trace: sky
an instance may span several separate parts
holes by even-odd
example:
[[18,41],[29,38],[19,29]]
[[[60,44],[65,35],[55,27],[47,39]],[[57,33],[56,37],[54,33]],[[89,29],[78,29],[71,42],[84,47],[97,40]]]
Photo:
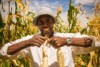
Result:
[[[49,9],[50,10],[55,14],[56,14],[56,11],[58,6],[62,6],[62,13],[60,14],[61,18],[65,21],[63,22],[68,22],[67,18],[66,20],[67,16],[67,12],[69,8],[69,1],[71,0],[30,0],[31,2],[31,10],[32,8],[34,12],[37,13],[39,13],[37,12],[41,10],[41,7],[45,7],[45,9]],[[100,3],[100,0],[73,0],[73,4],[76,6],[78,6],[80,4],[84,5],[80,8],[83,10],[84,10],[85,14],[82,14],[78,15],[78,18],[82,24],[82,25],[86,25],[88,21],[87,16],[92,17],[94,13],[94,8],[95,4]]]
[[[69,1],[71,0],[29,0],[30,2],[30,6],[29,7],[30,9],[29,10],[33,12],[38,14],[39,10],[40,12],[42,7],[46,10],[45,11],[49,10],[50,11],[54,14],[56,14],[56,11],[58,6],[62,6],[62,13],[60,14],[61,18],[65,21],[63,22],[68,22],[67,17],[67,12],[69,8]],[[90,16],[90,17],[93,16],[94,12],[94,8],[95,4],[100,3],[100,0],[73,0],[73,4],[76,6],[78,6],[80,4],[84,5],[80,8],[82,8],[83,11],[84,9],[85,14],[82,15],[81,13],[78,17],[78,18],[84,26],[85,25],[86,25],[88,21],[89,20],[85,17]],[[12,1],[12,4],[11,2],[12,6],[14,6],[13,3]],[[0,11],[1,9],[1,4],[0,6]],[[5,5],[9,6],[6,4],[5,4]],[[2,0],[5,1],[7,0]]]

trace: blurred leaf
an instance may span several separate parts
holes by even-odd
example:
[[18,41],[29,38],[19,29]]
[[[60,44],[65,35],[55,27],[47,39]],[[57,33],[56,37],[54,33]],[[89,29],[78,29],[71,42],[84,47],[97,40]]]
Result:
[[0,0],[0,5],[2,2],[2,0]]
[[82,34],[86,33],[85,34],[87,33],[87,28],[83,28],[80,32]]
[[81,55],[82,60],[86,63],[88,64],[88,63],[90,59],[90,54],[85,54]]
[[30,67],[29,62],[25,62],[24,65],[24,67]]
[[6,60],[3,60],[3,62],[2,67],[10,67],[10,63]]
[[88,24],[89,29],[89,33],[87,34],[95,36],[99,39],[100,39],[100,16],[94,15],[94,16],[90,21]]
[[32,12],[28,12],[27,16],[31,15],[30,16],[32,17],[36,14]]
[[2,16],[0,11],[0,28],[2,28],[6,25],[5,24],[3,21]]
[[22,10],[22,11],[26,11],[25,8],[25,6],[23,2],[21,1],[23,0],[15,0],[15,1]]

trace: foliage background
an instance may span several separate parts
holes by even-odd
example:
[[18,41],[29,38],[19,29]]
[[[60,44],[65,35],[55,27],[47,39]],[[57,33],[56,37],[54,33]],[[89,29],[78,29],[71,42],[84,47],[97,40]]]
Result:
[[[37,27],[34,26],[32,22],[33,18],[34,20],[35,13],[28,11],[27,12],[28,8],[28,5],[26,0],[25,0],[25,4],[22,0],[14,0],[15,6],[15,11],[13,14],[12,9],[10,3],[13,0],[9,0],[5,2],[8,2],[8,8],[9,6],[8,12],[9,10],[7,17],[8,15],[7,21],[5,21],[5,17],[2,16],[1,11],[0,14],[0,47],[2,47],[5,43],[13,41],[22,37],[28,35],[36,34],[38,31]],[[79,32],[82,34],[86,34],[91,36],[92,35],[97,37],[97,39],[100,39],[100,4],[97,4],[95,7],[95,13],[93,17],[94,18],[89,19],[89,21],[86,27],[83,27],[81,24],[81,22],[79,22],[77,17],[79,13],[80,9],[79,9],[75,6],[73,5],[72,0],[70,0],[68,13],[67,18],[68,16],[67,20],[68,18],[68,24],[63,24],[63,21],[60,16],[61,12],[62,12],[62,8],[60,7],[58,7],[56,16],[55,16],[57,20],[57,22],[54,27],[54,30],[58,32],[64,32],[62,33],[70,32],[74,33]],[[100,50],[96,50],[92,52],[89,52],[91,53],[76,56],[75,61],[75,66],[78,67],[100,67]],[[0,67],[30,67],[30,58],[28,57],[24,57],[26,58],[20,58],[12,60],[0,59]],[[4,7],[4,3],[0,0],[0,3],[2,7],[2,10],[5,11]],[[14,20],[15,18],[16,20],[16,21]]]

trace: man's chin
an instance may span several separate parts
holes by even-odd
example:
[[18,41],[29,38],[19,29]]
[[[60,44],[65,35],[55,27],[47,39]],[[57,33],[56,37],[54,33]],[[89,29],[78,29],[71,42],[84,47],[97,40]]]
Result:
[[50,34],[50,32],[44,32],[44,34]]
[[45,31],[43,32],[45,35],[49,35],[50,33],[50,31]]

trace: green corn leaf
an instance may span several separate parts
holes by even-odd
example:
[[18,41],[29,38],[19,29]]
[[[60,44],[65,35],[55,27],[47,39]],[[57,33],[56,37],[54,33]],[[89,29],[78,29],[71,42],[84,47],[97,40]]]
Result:
[[6,25],[5,24],[3,21],[2,16],[0,11],[0,28],[2,28]]
[[81,34],[85,33],[86,35],[87,31],[87,28],[83,28],[80,32]]
[[8,60],[3,60],[2,67],[10,67],[10,64]]

